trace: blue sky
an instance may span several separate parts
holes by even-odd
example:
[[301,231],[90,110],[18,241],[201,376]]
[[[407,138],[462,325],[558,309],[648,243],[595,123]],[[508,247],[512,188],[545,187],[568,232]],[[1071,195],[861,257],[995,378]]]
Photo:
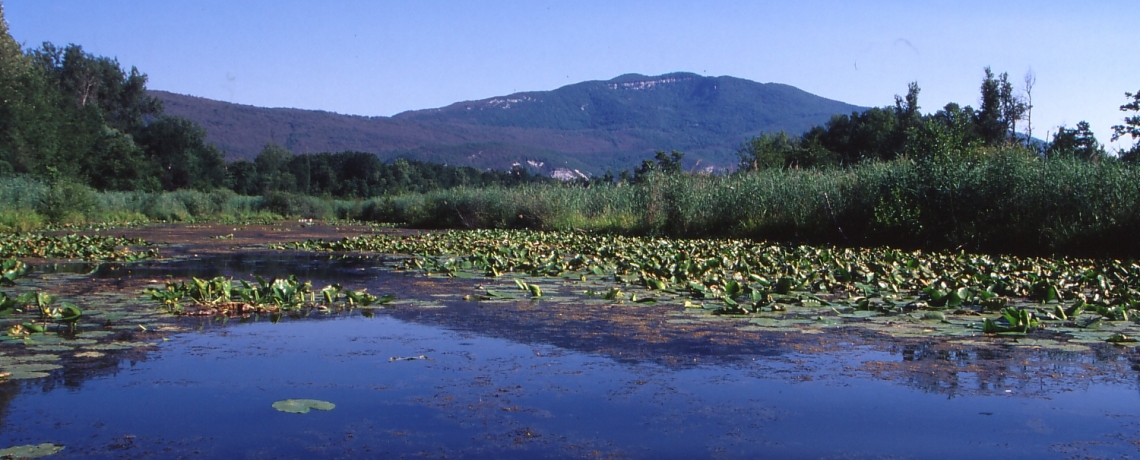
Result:
[[799,1],[795,2],[641,1],[418,1],[8,0],[2,2],[12,35],[26,46],[75,43],[95,54],[117,57],[124,66],[135,66],[149,75],[151,88],[257,106],[306,108],[361,115],[384,115],[529,90],[546,90],[585,80],[603,80],[627,73],[654,75],[676,71],[789,84],[822,96],[864,106],[889,105],[911,80],[919,82],[921,109],[931,113],[951,101],[976,106],[984,66],[1009,74],[1019,87],[1027,71],[1035,74],[1033,123],[1035,136],[1087,119],[1102,142],[1108,142],[1111,125],[1121,123],[1124,92],[1140,91],[1140,59],[1134,55],[1136,1]]

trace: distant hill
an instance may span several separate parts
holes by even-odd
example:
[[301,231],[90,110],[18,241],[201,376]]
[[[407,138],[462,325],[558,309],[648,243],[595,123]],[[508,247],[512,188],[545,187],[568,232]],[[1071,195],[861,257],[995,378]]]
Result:
[[336,152],[349,150],[374,153],[386,160],[402,157],[458,165],[503,169],[519,162],[547,175],[557,168],[577,169],[593,174],[635,167],[655,150],[684,150],[689,168],[700,161],[700,166],[728,167],[736,163],[735,151],[745,139],[762,133],[784,130],[795,134],[827,121],[832,114],[858,111],[864,108],[816,96],[791,86],[772,83],[763,84],[732,77],[705,77],[689,73],[675,73],[653,77],[630,74],[606,81],[586,81],[550,91],[526,92],[475,101],[460,102],[442,108],[404,112],[391,117],[363,117],[308,110],[254,107],[159,91],[150,93],[164,101],[166,113],[195,120],[207,130],[208,140],[229,153],[229,159],[252,159],[267,142],[276,142],[296,153]]

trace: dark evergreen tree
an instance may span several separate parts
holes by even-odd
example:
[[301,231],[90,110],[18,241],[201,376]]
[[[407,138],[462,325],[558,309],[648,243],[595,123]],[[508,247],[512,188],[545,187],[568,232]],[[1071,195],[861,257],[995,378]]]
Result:
[[1125,93],[1125,97],[1132,99],[1127,103],[1119,107],[1122,112],[1132,112],[1131,116],[1125,117],[1124,124],[1112,126],[1113,134],[1111,140],[1114,142],[1126,136],[1130,137],[1134,143],[1130,149],[1119,151],[1120,158],[1126,161],[1135,163],[1140,161],[1140,142],[1136,142],[1140,137],[1140,90],[1135,93]]
[[1102,145],[1096,139],[1087,122],[1081,120],[1074,129],[1066,129],[1063,125],[1054,136],[1052,142],[1047,146],[1045,151],[1047,157],[1073,157],[1088,160],[1098,159],[1105,156],[1105,151]]

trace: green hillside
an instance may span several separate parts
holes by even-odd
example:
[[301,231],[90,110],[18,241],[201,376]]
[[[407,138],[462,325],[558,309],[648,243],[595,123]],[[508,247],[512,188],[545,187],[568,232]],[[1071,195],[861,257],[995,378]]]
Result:
[[738,162],[734,153],[747,138],[766,132],[784,131],[796,133],[826,122],[834,114],[858,111],[863,108],[816,96],[787,85],[757,82],[731,77],[704,77],[689,73],[675,73],[658,76],[624,75],[608,81],[588,81],[549,91],[528,92],[474,101],[456,103],[442,108],[405,112],[392,117],[363,117],[308,110],[252,107],[157,91],[150,93],[164,102],[167,113],[192,119],[206,128],[209,140],[229,154],[229,159],[252,159],[266,143],[275,142],[297,153],[355,151],[371,152],[386,160],[400,157],[482,168],[504,169],[515,163],[529,165],[538,172],[549,173],[555,168],[577,169],[590,173],[633,168],[656,150],[685,150],[687,167],[728,167]]

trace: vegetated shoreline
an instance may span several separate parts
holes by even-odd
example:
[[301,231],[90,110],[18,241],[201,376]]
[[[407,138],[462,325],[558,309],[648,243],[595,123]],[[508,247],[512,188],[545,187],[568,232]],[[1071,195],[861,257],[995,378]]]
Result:
[[553,184],[476,188],[465,187],[356,200],[270,192],[262,196],[240,196],[228,190],[162,192],[100,192],[72,184],[48,185],[23,177],[0,179],[0,231],[34,231],[52,224],[77,224],[97,222],[182,221],[291,218],[350,219],[432,229],[516,228],[682,238],[732,237],[785,243],[861,247],[888,246],[903,249],[949,250],[1023,255],[1134,258],[1140,254],[1140,170],[1118,161],[1093,162],[1062,158],[1045,161],[1013,147],[970,157],[870,162],[845,168],[771,169],[721,176],[686,174],[650,174],[635,183],[579,185]]

